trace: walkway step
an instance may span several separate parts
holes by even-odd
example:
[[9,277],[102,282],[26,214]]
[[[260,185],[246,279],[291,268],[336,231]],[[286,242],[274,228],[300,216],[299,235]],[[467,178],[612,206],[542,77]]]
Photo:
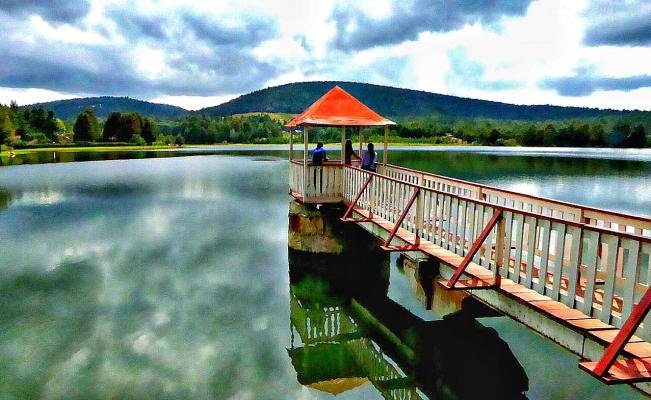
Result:
[[453,288],[450,286],[450,282],[447,280],[439,280],[438,283],[448,289],[453,290],[462,290],[485,289],[497,289],[497,286],[495,282],[476,278],[472,278],[467,280],[458,280]]

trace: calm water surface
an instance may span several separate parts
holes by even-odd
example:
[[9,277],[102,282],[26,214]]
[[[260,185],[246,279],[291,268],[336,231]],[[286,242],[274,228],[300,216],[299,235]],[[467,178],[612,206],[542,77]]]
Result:
[[[0,167],[0,373],[0,399],[170,398],[262,399],[333,398],[328,392],[299,384],[288,350],[296,345],[296,333],[290,323],[291,301],[297,281],[290,282],[287,243],[287,164],[284,150],[240,150],[235,154],[206,155],[124,160],[121,153],[111,161],[11,166]],[[390,154],[394,163],[575,202],[649,215],[651,210],[651,159],[646,155],[622,156],[616,152],[598,157],[437,152],[395,151]],[[481,318],[481,324],[495,328],[525,369],[530,382],[529,399],[635,399],[644,397],[627,386],[606,387],[578,369],[577,357],[506,318]],[[391,259],[388,297],[425,322],[442,316],[424,309],[408,277]],[[379,390],[368,381],[337,396],[344,399],[381,398]]]

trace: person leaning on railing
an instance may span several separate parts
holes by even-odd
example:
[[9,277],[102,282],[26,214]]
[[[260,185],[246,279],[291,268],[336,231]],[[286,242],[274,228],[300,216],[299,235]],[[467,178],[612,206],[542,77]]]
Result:
[[374,145],[370,141],[367,146],[367,150],[364,154],[362,159],[361,168],[367,170],[374,172],[376,171],[377,163],[377,154],[374,150]]
[[352,141],[348,138],[345,143],[345,150],[344,161],[345,165],[351,165],[352,163],[352,158],[354,158],[361,161],[361,157],[353,150]]

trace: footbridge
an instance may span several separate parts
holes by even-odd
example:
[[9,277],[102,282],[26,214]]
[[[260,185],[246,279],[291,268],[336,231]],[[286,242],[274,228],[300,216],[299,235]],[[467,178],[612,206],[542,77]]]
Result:
[[[477,299],[555,341],[580,356],[579,367],[607,384],[630,383],[651,394],[651,321],[647,317],[651,304],[651,219],[538,197],[415,170],[389,164],[386,140],[391,122],[375,114],[380,120],[355,115],[329,119],[319,115],[318,106],[328,102],[327,94],[287,125],[302,128],[304,141],[303,157],[295,160],[293,142],[290,147],[289,192],[295,200],[306,205],[343,204],[342,222],[358,224],[380,240],[384,250],[401,252],[437,265],[439,278],[433,283],[449,290],[464,290]],[[327,161],[316,166],[308,160],[308,135],[313,126],[342,126],[342,155],[347,128],[355,123],[359,126],[384,126],[385,138],[384,150],[374,172],[344,161]]]

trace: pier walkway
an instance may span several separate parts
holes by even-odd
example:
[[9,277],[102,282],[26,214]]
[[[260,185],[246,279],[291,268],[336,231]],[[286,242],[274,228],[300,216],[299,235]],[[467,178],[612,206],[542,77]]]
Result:
[[[651,294],[648,290],[651,266],[651,221],[647,219],[520,194],[389,165],[380,165],[376,173],[345,165],[333,163],[318,167],[308,166],[310,180],[303,186],[303,163],[293,160],[290,169],[290,193],[301,203],[344,203],[348,208],[342,220],[361,224],[384,240],[383,248],[389,251],[420,252],[449,267],[440,271],[448,279],[438,282],[450,290],[492,290],[565,327],[608,348],[601,362],[582,361],[581,367],[607,383],[647,381],[651,376],[651,323],[643,323],[651,302]],[[513,317],[536,329],[537,319],[521,320],[531,313]],[[542,333],[558,341],[567,340],[543,329]],[[499,305],[484,299],[498,310],[510,314]],[[615,357],[619,354],[626,357],[620,360]]]
[[629,215],[532,196],[388,164],[386,141],[384,145],[383,160],[374,173],[340,161],[311,165],[307,158],[308,126],[342,126],[342,155],[346,133],[344,125],[385,126],[385,139],[392,122],[377,115],[371,119],[357,115],[326,119],[314,117],[315,107],[328,102],[327,94],[290,123],[289,127],[303,126],[304,132],[303,160],[293,159],[293,143],[290,152],[289,192],[299,202],[305,204],[343,204],[347,208],[341,220],[360,225],[383,241],[382,249],[415,254],[436,261],[440,267],[441,278],[435,283],[449,290],[466,290],[478,299],[548,337],[581,356],[580,367],[607,384],[633,383],[647,394],[651,392],[651,320],[645,319],[651,306],[651,219]]

